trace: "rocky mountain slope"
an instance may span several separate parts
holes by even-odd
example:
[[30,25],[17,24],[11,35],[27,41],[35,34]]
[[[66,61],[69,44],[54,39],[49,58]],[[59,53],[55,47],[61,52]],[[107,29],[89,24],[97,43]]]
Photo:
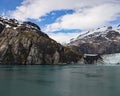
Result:
[[108,27],[99,28],[91,31],[85,32],[81,32],[81,33],[77,38],[72,40],[68,45],[69,46],[75,49],[84,54],[86,53],[89,54],[105,54],[120,53],[120,25],[119,25],[115,27],[110,26]]
[[17,20],[13,19],[9,19],[2,17],[0,17],[0,64],[52,64],[65,63],[78,62],[81,57],[81,55],[72,49],[61,45],[55,41],[48,37],[48,35],[42,32],[40,28],[35,24],[31,22],[25,22],[19,23]]

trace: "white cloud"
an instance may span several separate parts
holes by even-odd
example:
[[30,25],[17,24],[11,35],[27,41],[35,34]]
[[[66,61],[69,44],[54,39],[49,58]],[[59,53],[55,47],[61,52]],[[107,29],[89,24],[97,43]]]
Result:
[[75,38],[80,34],[76,32],[77,33],[66,33],[60,32],[58,33],[48,33],[49,36],[53,39],[60,43],[69,43],[71,38]]
[[[59,31],[62,29],[74,29],[87,30],[95,28],[101,26],[105,25],[112,21],[117,20],[117,17],[119,17],[120,9],[119,10],[120,2],[119,0],[81,0],[23,0],[23,1],[20,6],[18,6],[17,5],[16,10],[10,11],[10,16],[19,20],[25,20],[29,18],[32,19],[41,20],[41,17],[44,16],[53,11],[62,10],[71,10],[76,11],[72,14],[68,14],[61,16],[63,17],[58,17],[58,19],[53,23],[48,25],[47,24],[45,28],[44,26],[44,30],[46,33],[47,31],[49,36],[56,40],[60,42],[69,42],[70,38],[72,38],[78,35],[78,33],[66,33],[62,32],[55,34],[54,31]],[[53,33],[49,33],[50,32],[54,32]]]
[[45,28],[47,32],[52,31],[57,31],[61,29],[78,29],[87,30],[95,28],[101,26],[105,25],[111,21],[113,21],[117,19],[118,15],[119,12],[120,14],[119,5],[111,4],[103,4],[105,5],[101,5],[90,8],[85,8],[81,10],[77,10],[75,13],[67,15],[61,16],[63,17],[58,18],[58,20],[56,20],[56,22],[52,24],[46,26],[46,28]]
[[13,17],[20,20],[24,20],[29,18],[34,19],[39,19],[40,17],[45,15],[50,12],[54,10],[72,9],[74,10],[77,9],[88,6],[95,6],[106,3],[112,3],[110,2],[116,3],[117,1],[120,2],[117,0],[98,0],[100,1],[94,0],[22,0],[24,1],[20,4],[22,5],[15,8],[17,9],[9,13],[13,16],[11,17]]

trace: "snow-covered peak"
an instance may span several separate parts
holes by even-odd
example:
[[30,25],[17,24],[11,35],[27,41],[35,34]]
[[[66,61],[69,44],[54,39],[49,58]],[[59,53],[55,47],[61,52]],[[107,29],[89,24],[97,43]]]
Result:
[[22,23],[18,25],[20,27],[24,29],[33,30],[41,30],[39,26],[34,23],[30,22],[22,22]]
[[120,25],[118,26],[108,26],[100,28],[97,28],[97,29],[85,32],[82,32],[76,39],[72,40],[73,41],[69,43],[68,46],[72,46],[70,47],[74,48],[80,52],[84,54],[105,54],[120,53]]
[[85,32],[81,32],[80,34],[76,39],[76,40],[81,39],[88,38],[101,36],[104,37],[106,36],[108,32],[112,31],[115,32],[119,32],[120,34],[120,25],[115,27],[109,26],[105,26],[101,28],[99,28],[89,31]]
[[118,25],[118,26],[114,28],[114,30],[120,33],[120,25]]
[[1,24],[7,27],[9,26],[12,27],[18,27],[16,26],[20,23],[15,19],[10,19],[6,17],[2,16],[0,16],[0,24]]
[[3,16],[0,16],[0,24],[6,27],[7,28],[11,28],[15,29],[20,28],[18,29],[32,30],[40,30],[40,27],[35,24],[31,22],[20,22],[15,19],[10,19]]

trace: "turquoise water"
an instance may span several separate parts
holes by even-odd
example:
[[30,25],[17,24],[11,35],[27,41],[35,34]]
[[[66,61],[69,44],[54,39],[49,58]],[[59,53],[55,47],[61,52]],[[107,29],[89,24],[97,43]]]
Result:
[[1,65],[0,68],[0,96],[120,96],[120,66],[93,66],[69,65],[37,65],[29,66],[31,65],[26,66],[22,66],[18,65],[17,66],[11,65],[7,66]]

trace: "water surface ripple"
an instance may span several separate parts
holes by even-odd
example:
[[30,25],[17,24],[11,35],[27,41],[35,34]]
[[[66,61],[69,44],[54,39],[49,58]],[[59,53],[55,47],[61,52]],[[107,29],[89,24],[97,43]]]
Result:
[[92,66],[86,65],[88,66],[80,65],[26,65],[28,66],[22,65],[0,65],[0,96],[120,96],[120,66],[100,66],[90,65]]

